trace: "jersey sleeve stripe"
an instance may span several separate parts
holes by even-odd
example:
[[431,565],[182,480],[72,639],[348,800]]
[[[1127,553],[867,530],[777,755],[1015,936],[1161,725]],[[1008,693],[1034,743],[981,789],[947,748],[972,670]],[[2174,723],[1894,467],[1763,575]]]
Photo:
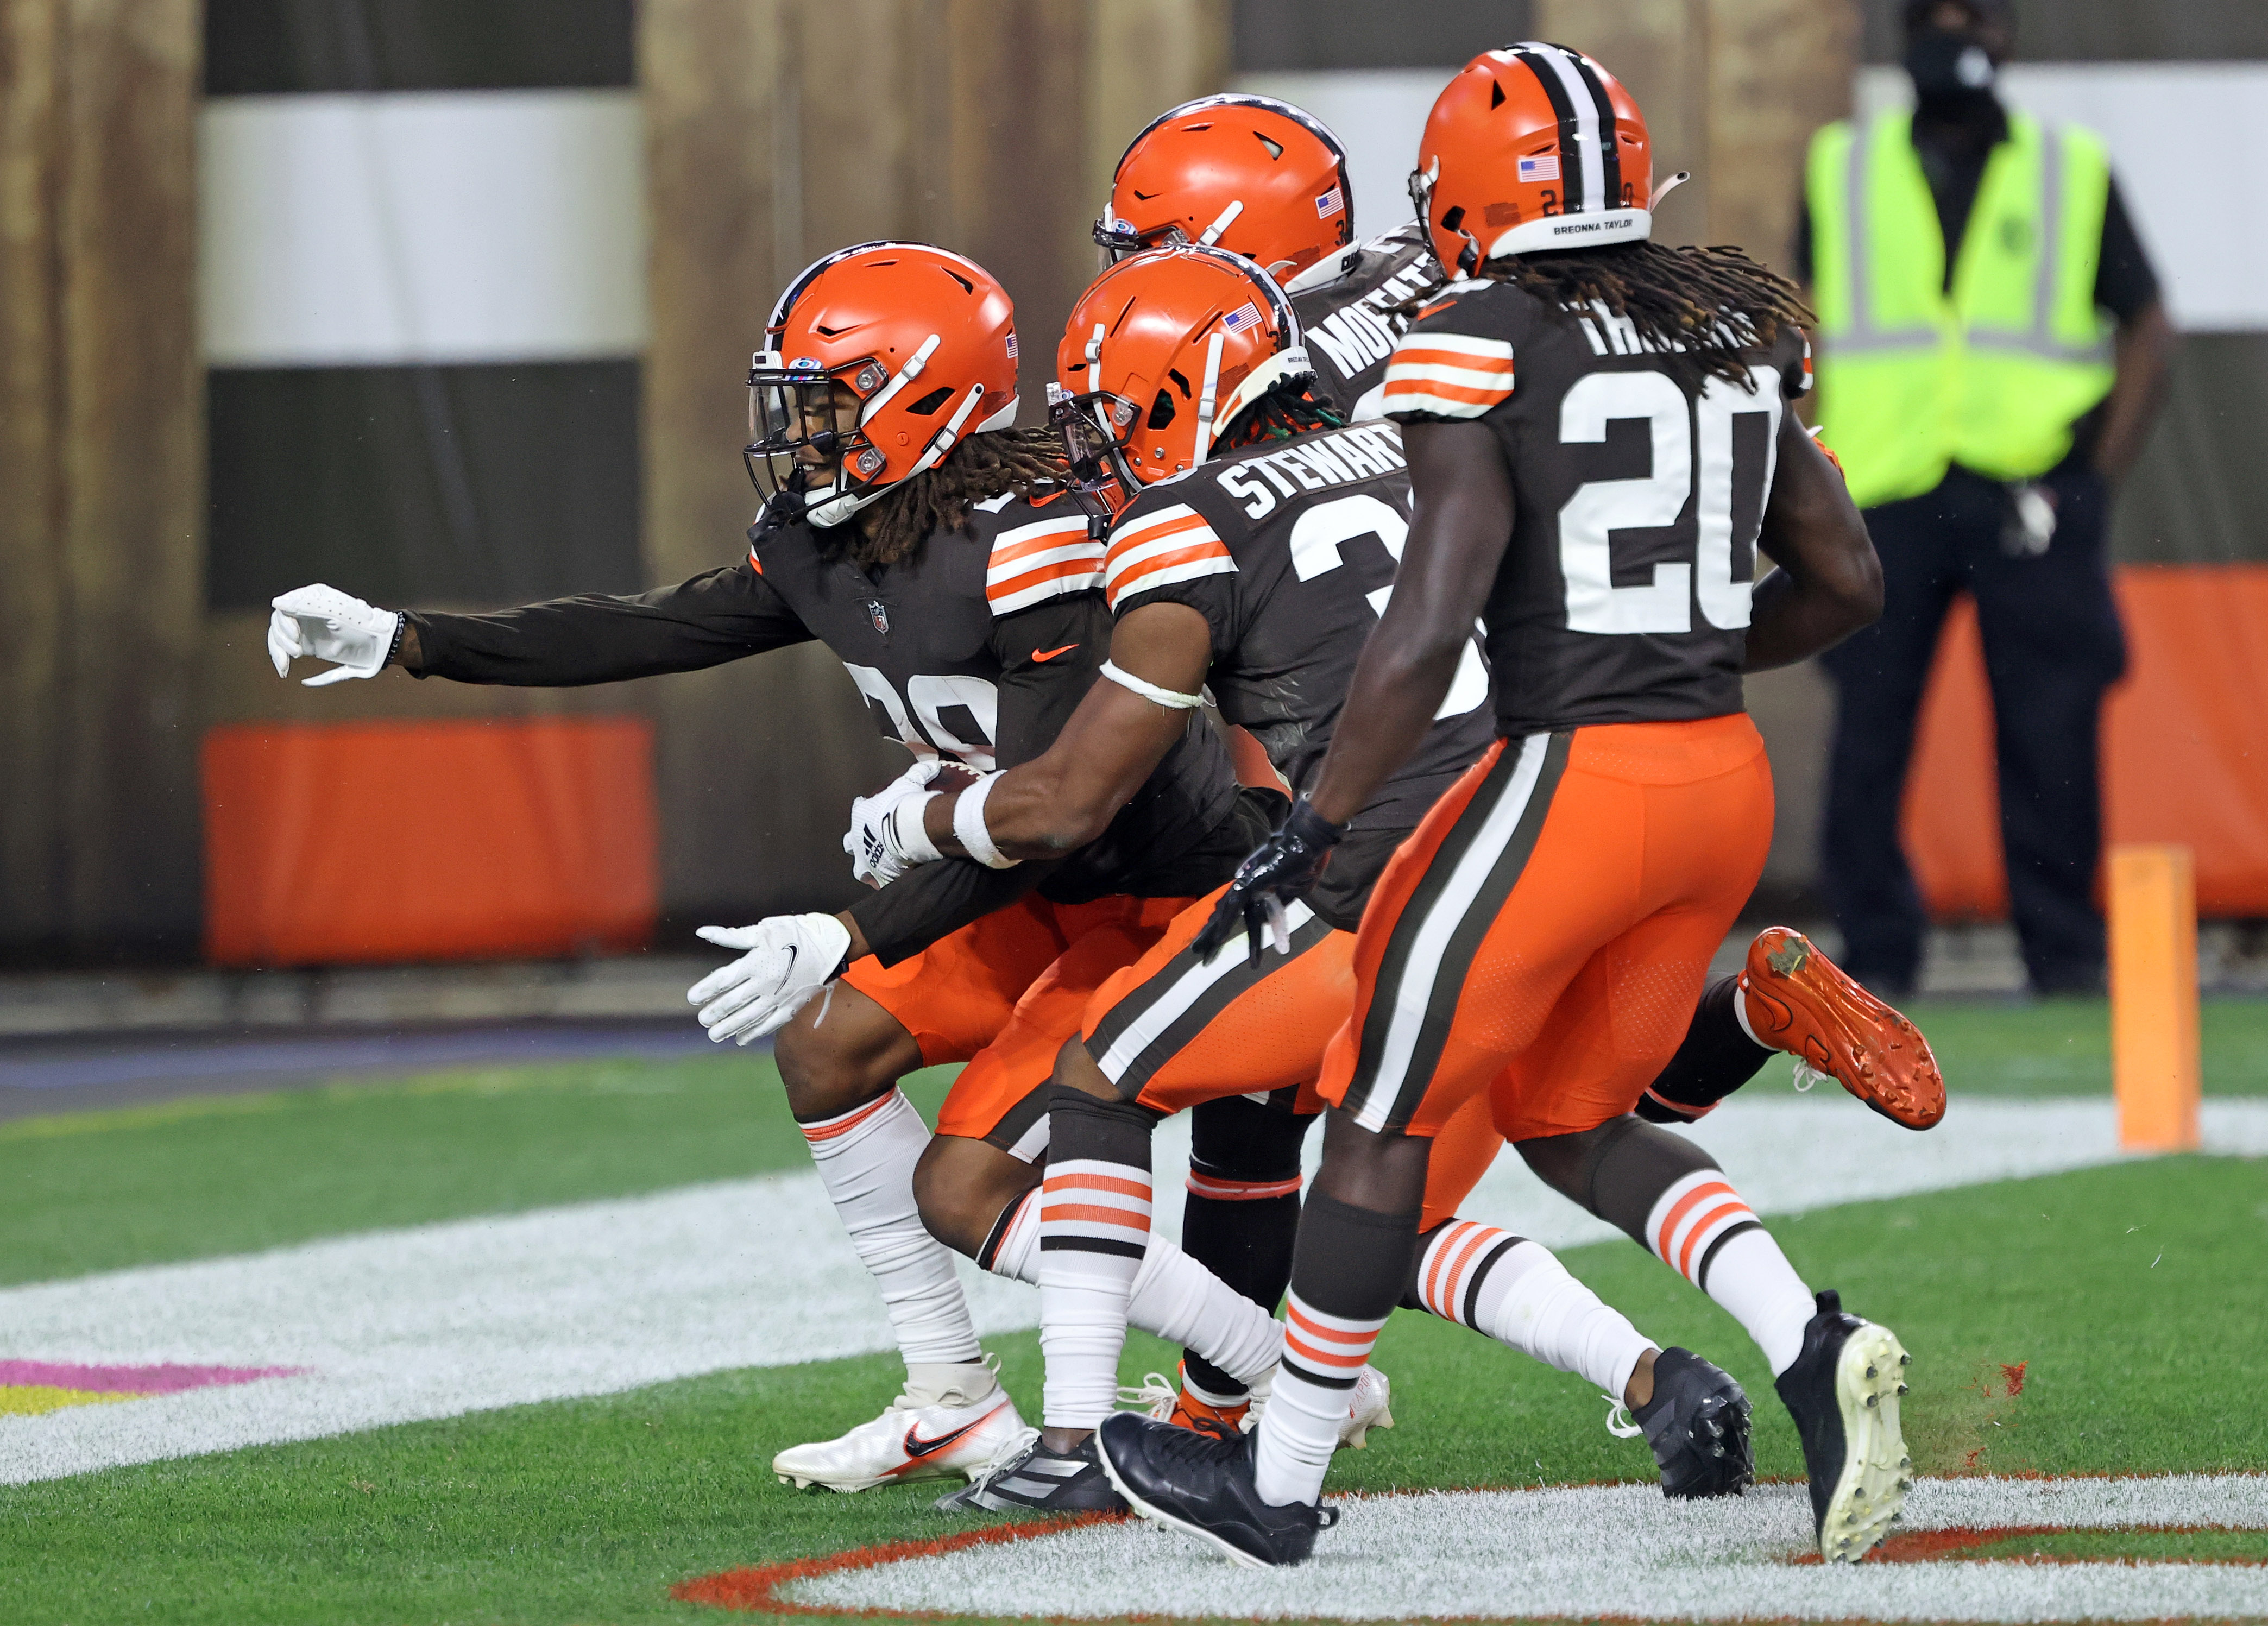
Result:
[[1042,569],[1012,582],[987,588],[987,599],[995,615],[1010,614],[1056,597],[1101,586],[1101,578],[1091,563],[1071,561]]
[[1114,548],[1105,570],[1105,583],[1115,591],[1125,575],[1155,563],[1173,563],[1200,556],[1218,557],[1230,571],[1235,568],[1230,552],[1208,526],[1204,528],[1201,534],[1183,529],[1123,550]]
[[1425,414],[1452,418],[1478,417],[1504,401],[1514,392],[1515,369],[1513,347],[1509,342],[1470,335],[1420,331],[1406,335],[1391,356],[1381,392],[1382,410],[1389,414]]
[[993,578],[997,579],[1002,565],[1044,550],[1067,545],[1074,540],[1086,540],[1086,521],[1083,516],[1072,516],[1021,526],[998,533],[989,555]]
[[1115,614],[1125,598],[1180,582],[1208,576],[1235,574],[1237,567],[1224,550],[1200,548],[1178,551],[1139,565],[1108,588],[1109,603]]
[[1172,536],[1188,533],[1218,540],[1204,518],[1186,504],[1174,504],[1122,523],[1114,529],[1108,543],[1108,557],[1114,563],[1123,552]]
[[1085,518],[1073,516],[1018,527],[998,533],[990,554],[986,579],[986,599],[995,616],[1012,614],[1056,597],[1100,587],[1103,546],[1087,535]]

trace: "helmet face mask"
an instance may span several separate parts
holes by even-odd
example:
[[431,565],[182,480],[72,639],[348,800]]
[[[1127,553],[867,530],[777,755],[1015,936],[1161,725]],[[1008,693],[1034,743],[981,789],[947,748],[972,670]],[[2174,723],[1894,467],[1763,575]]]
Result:
[[750,438],[742,453],[753,483],[768,505],[799,513],[834,498],[851,494],[883,470],[887,459],[865,435],[858,422],[865,400],[879,389],[887,373],[870,357],[830,372],[762,365],[773,357],[760,356],[748,378]]

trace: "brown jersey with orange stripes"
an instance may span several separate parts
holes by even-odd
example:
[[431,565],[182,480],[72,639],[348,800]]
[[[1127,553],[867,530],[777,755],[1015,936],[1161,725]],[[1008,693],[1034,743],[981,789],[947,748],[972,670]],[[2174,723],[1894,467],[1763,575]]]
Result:
[[[1250,731],[1295,791],[1305,789],[1321,767],[1363,645],[1389,597],[1410,517],[1410,487],[1396,425],[1373,422],[1293,437],[1223,455],[1176,479],[1146,488],[1113,525],[1104,568],[1111,609],[1119,617],[1153,601],[1187,604],[1204,614],[1213,642],[1209,688],[1225,718]],[[1351,929],[1379,869],[1436,798],[1491,742],[1487,673],[1477,645],[1469,645],[1435,724],[1406,764],[1350,823],[1350,835],[1309,901],[1327,921]]]
[[[1099,585],[1103,548],[1070,501],[1001,497],[980,504],[960,531],[932,533],[909,560],[868,570],[853,564],[828,533],[796,524],[753,526],[747,561],[639,596],[583,596],[477,616],[418,613],[423,674],[466,681],[547,686],[593,683],[707,666],[790,644],[821,640],[841,659],[883,734],[921,755],[940,755],[982,772],[1017,765],[1045,751],[1107,659],[1111,622]],[[1052,901],[1073,903],[1118,894],[1160,897],[1195,896],[1222,882],[1265,828],[1241,798],[1220,739],[1201,717],[1190,726],[1101,838],[1057,864],[993,872],[969,864],[926,865],[852,909],[884,960],[897,960],[1035,887]]]
[[1558,308],[1508,283],[1470,278],[1448,284],[1405,333],[1387,371],[1383,408],[1396,421],[1478,420],[1491,428],[1511,474],[1518,518],[1484,614],[1495,684],[1498,730],[1507,737],[1595,724],[1702,718],[1742,710],[1742,670],[1760,529],[1786,401],[1808,389],[1808,346],[1800,332],[1788,327],[1771,345],[1735,343],[1752,376],[1750,388],[1711,377],[1699,389],[1680,382],[1626,320],[1607,311]]

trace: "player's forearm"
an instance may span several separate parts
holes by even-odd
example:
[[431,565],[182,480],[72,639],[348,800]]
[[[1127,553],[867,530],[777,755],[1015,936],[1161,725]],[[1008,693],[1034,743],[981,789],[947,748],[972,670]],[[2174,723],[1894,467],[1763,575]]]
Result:
[[1756,588],[1743,670],[1755,673],[1794,664],[1825,651],[1867,626],[1879,615],[1881,606],[1879,577],[1871,596],[1857,585],[1830,586],[1815,582],[1800,582],[1786,570],[1772,570]]
[[1879,559],[1840,471],[1792,418],[1782,425],[1778,465],[1759,534],[1759,569],[1767,556],[1781,567],[1764,576],[1754,589],[1743,670],[1758,671],[1787,666],[1818,654],[1873,622],[1881,614],[1884,590]]
[[[418,677],[436,676],[468,683],[531,687],[582,686],[710,667],[746,655],[807,639],[809,635],[788,613],[767,601],[760,582],[743,567],[714,571],[678,585],[637,595],[583,595],[482,614],[408,613],[401,665]],[[410,638],[416,637],[416,659],[409,658]]]
[[[1168,710],[1108,681],[1092,686],[1049,750],[993,780],[981,807],[985,833],[1002,855],[1021,860],[1062,857],[1101,836],[1119,811],[1136,795],[1189,725],[1189,712]],[[937,797],[924,809],[924,828],[933,846],[949,857],[967,856],[967,848],[956,832],[956,820],[973,815],[961,806],[962,791]]]
[[[984,824],[997,850],[1006,857],[1020,860],[1060,857],[1100,836],[1122,802],[1111,800],[1094,780],[1075,786],[1057,765],[1045,756],[1004,774],[991,787],[982,807]],[[935,798],[924,810],[924,828],[932,844],[949,858],[970,856],[954,828],[961,791]]]
[[2161,304],[2152,304],[2120,329],[2115,345],[2116,379],[2104,405],[2104,416],[2094,454],[2094,465],[2105,480],[2115,485],[2124,480],[2139,457],[2164,398],[2167,365],[2176,335]]

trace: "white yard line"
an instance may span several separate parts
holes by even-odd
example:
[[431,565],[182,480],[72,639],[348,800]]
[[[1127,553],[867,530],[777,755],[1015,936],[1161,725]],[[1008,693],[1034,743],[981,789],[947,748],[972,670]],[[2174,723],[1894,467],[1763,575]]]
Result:
[[[786,1582],[781,1598],[831,1610],[932,1611],[1063,1618],[1087,1616],[1381,1619],[1540,1617],[2009,1622],[2249,1616],[2268,1613],[2268,1569],[2250,1565],[1981,1563],[1954,1560],[1794,1567],[1787,1559],[1810,1548],[1808,1494],[1801,1485],[1765,1485],[1734,1501],[1671,1503],[1648,1485],[1381,1497],[1344,1502],[1342,1525],[1320,1538],[1314,1561],[1300,1568],[1256,1572],[1233,1568],[1192,1539],[1137,1523],[1094,1527]],[[2175,1476],[2137,1480],[1926,1480],[1916,1485],[1901,1530],[2203,1526],[2268,1528],[2268,1478]]]
[[[519,1403],[604,1394],[713,1371],[839,1357],[891,1347],[880,1306],[810,1173],[692,1187],[643,1197],[343,1237],[255,1254],[114,1272],[0,1291],[0,1360],[299,1367],[305,1375],[0,1420],[0,1483],[25,1483],[128,1464],[338,1433]],[[2117,1158],[2108,1103],[1999,1102],[1963,1105],[1929,1135],[1909,1134],[1841,1100],[1737,1100],[1705,1121],[1698,1133],[1760,1213],[1783,1212],[2101,1164]],[[1617,1235],[1538,1186],[1510,1156],[1484,1182],[1467,1210],[1557,1247]],[[1035,1325],[1037,1294],[964,1269],[979,1327],[992,1333]],[[2268,1102],[2218,1102],[2207,1107],[2208,1141],[2220,1151],[2268,1154]],[[1186,1129],[1160,1138],[1161,1186],[1186,1165]],[[1168,1229],[1180,1204],[1160,1204]]]

